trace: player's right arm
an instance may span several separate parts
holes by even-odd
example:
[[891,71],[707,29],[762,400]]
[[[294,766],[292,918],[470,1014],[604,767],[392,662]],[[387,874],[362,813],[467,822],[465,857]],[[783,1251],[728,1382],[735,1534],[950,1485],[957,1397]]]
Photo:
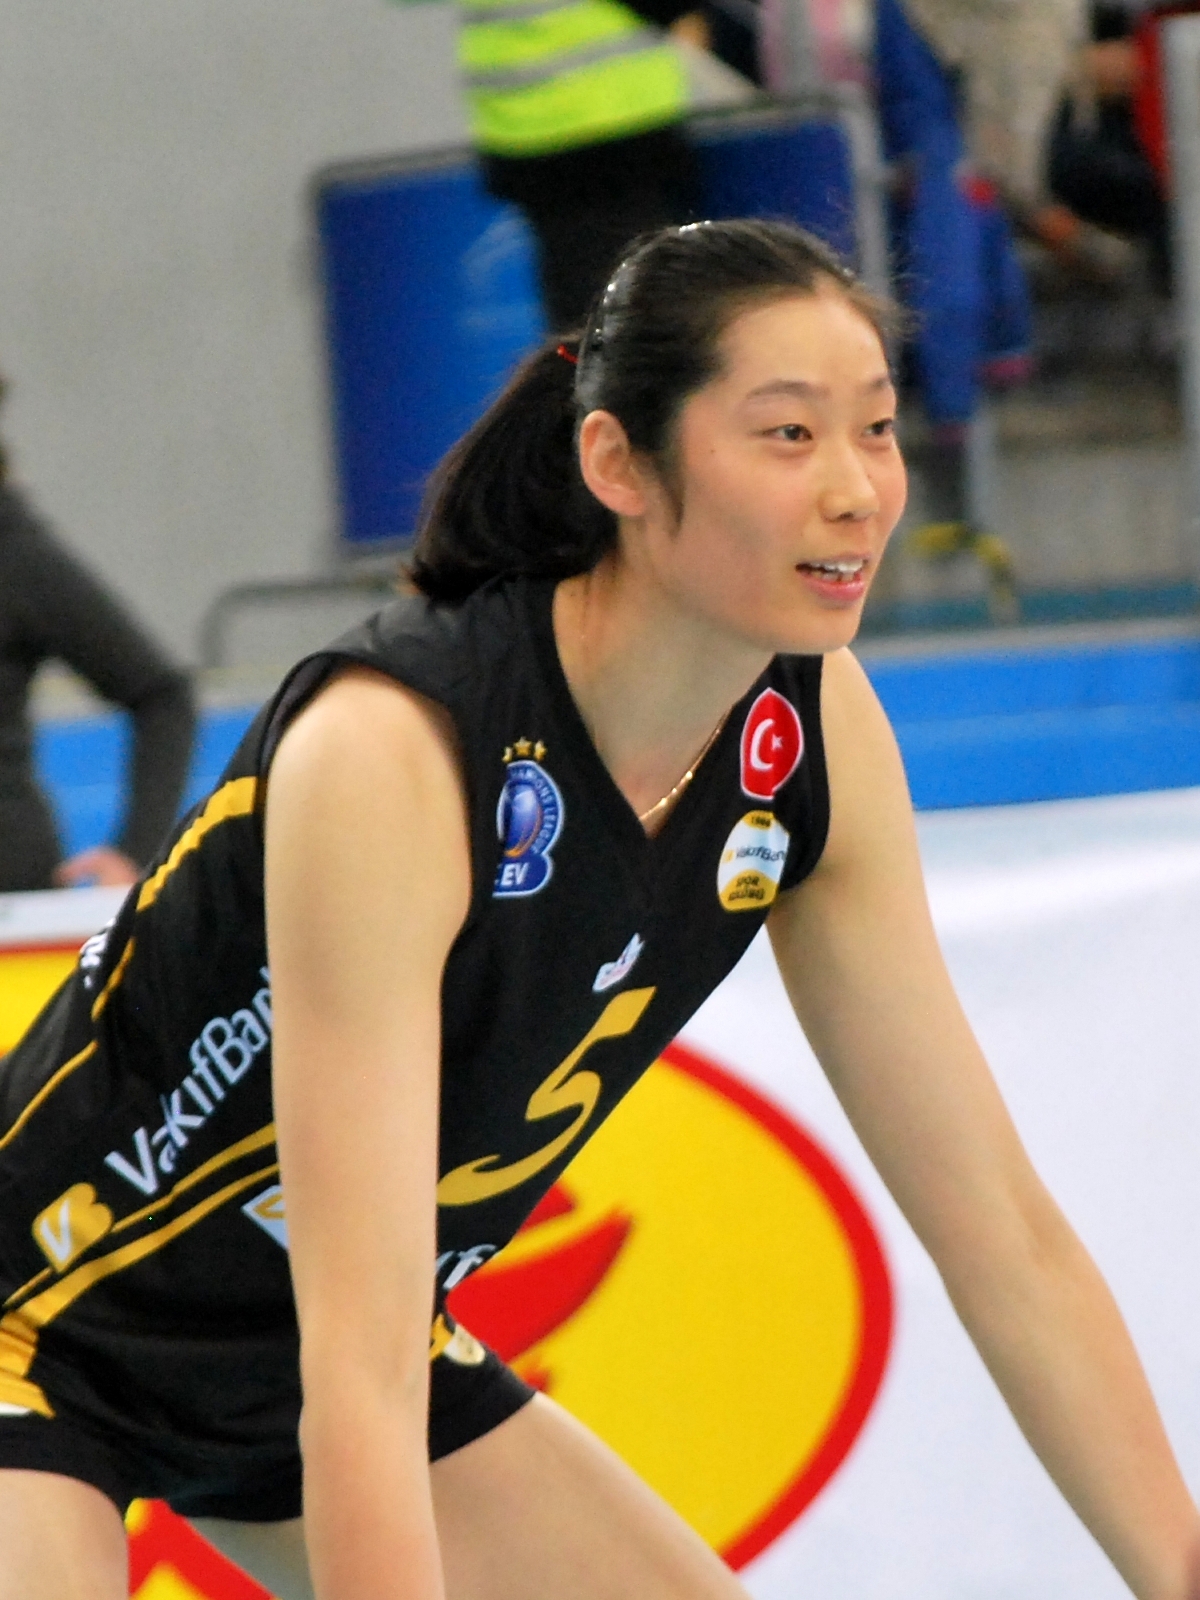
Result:
[[306,1538],[317,1600],[442,1600],[444,1590],[430,1494],[426,1435],[436,1204],[441,981],[447,953],[470,905],[470,863],[467,821],[451,728],[444,712],[375,672],[353,668],[324,690],[287,730],[272,765],[266,815],[267,926],[274,1012],[273,1077],[277,1127],[301,1339]]

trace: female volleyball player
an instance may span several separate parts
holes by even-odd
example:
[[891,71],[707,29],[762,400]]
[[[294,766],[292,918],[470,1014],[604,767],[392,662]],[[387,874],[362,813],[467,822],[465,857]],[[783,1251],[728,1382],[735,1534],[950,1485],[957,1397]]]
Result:
[[561,1170],[766,922],[794,1007],[860,1135],[938,1265],[960,1314],[1034,1448],[1141,1600],[1194,1600],[1200,1529],[1124,1327],[1102,1281],[1028,1164],[943,971],[926,907],[901,765],[884,717],[847,647],[905,492],[878,308],[819,244],[785,226],[735,222],[664,231],[638,247],[614,277],[579,347],[536,355],[440,472],[413,569],[420,590],[294,673],[242,743],[218,790],[194,813],[0,1073],[0,1600],[120,1600],[126,1567],[120,1513],[133,1494],[164,1496],[286,1600],[733,1600],[743,1592],[719,1560],[582,1427],[524,1385],[447,1313],[446,1291],[506,1242]]

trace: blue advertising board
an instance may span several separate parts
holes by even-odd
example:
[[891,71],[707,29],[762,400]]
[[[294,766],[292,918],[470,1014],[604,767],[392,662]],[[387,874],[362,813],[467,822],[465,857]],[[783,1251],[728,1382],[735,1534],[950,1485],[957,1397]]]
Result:
[[[544,336],[531,236],[519,212],[486,194],[469,149],[454,150],[327,168],[314,181],[315,208],[324,296],[341,542],[355,552],[404,541],[414,530],[424,481],[435,462],[481,412],[523,354]],[[840,122],[773,107],[698,118],[694,125],[705,216],[766,215],[792,218],[853,255],[855,215],[850,147]]]

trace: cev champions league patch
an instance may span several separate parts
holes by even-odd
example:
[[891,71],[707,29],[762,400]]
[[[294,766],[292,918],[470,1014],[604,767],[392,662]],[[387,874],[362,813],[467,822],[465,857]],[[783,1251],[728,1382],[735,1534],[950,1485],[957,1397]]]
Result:
[[[497,867],[492,896],[498,898],[525,897],[539,892],[548,882],[554,869],[550,852],[560,835],[565,813],[561,791],[537,759],[526,759],[522,750],[531,748],[525,739],[510,748],[520,753],[512,760],[507,749],[508,769],[497,807],[497,830],[502,848],[501,860]],[[546,748],[539,743],[535,750],[541,756]]]
[[[790,834],[769,809],[748,811],[734,826],[721,853],[717,873],[717,891],[722,907],[728,911],[764,909],[773,902],[782,876],[790,842]],[[793,705],[774,690],[766,689],[756,699],[747,716],[740,742],[741,787],[748,797],[768,804],[801,763],[804,747],[802,724]]]

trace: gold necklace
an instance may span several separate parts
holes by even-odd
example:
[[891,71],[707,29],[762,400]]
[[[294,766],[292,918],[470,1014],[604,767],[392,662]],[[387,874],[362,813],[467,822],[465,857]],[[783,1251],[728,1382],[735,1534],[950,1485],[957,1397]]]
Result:
[[721,717],[702,747],[678,782],[663,796],[637,818],[640,825],[644,825],[658,813],[664,811],[671,806],[674,802],[691,783],[697,769],[716,741],[722,731],[728,716],[726,711]]

